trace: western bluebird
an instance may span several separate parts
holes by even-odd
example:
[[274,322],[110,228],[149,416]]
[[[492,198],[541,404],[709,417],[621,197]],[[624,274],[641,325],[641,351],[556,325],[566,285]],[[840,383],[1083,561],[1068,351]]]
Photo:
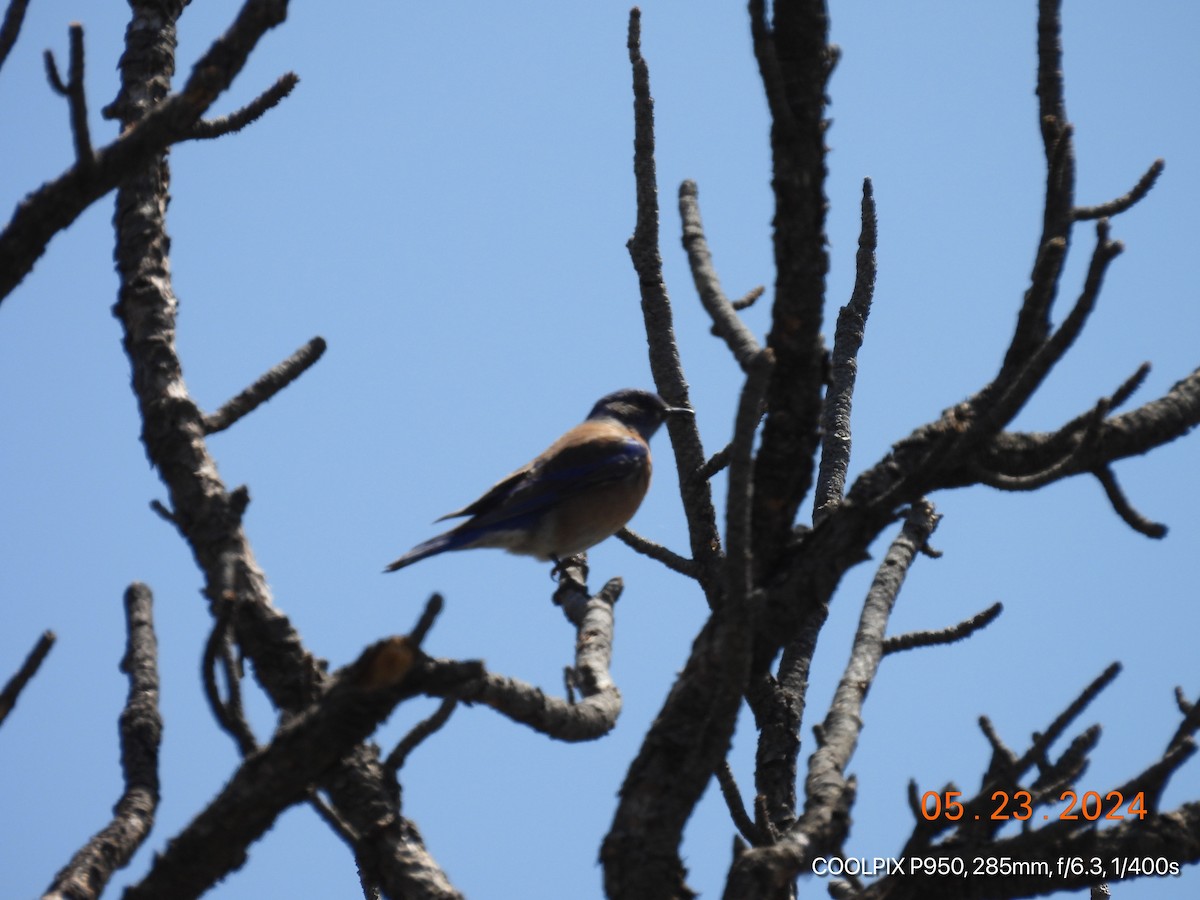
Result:
[[463,524],[418,545],[385,568],[390,573],[437,553],[490,546],[555,562],[588,549],[618,531],[633,517],[648,489],[652,466],[648,442],[669,414],[691,414],[692,410],[671,407],[655,393],[627,388],[607,395],[597,402],[585,421],[565,433],[537,458],[495,484],[478,500],[437,520],[469,516]]

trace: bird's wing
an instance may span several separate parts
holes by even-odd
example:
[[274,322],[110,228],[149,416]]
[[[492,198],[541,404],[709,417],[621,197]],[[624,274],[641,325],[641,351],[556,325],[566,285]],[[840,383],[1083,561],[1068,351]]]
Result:
[[444,515],[435,520],[439,522],[444,520],[466,516],[472,516],[484,513],[494,508],[515,490],[527,475],[533,463],[526,465],[500,480],[495,484],[483,495],[468,505],[462,508]]
[[601,429],[588,427],[599,423],[585,423],[565,435],[528,466],[502,481],[463,512],[474,517],[466,525],[473,530],[497,525],[514,526],[553,507],[564,498],[606,483],[623,480],[648,466],[649,451],[645,442],[622,429]]

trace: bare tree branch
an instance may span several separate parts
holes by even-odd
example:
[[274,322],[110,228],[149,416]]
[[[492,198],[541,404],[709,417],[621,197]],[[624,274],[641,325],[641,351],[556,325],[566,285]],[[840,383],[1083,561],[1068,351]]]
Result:
[[990,624],[1003,612],[1003,605],[999,601],[974,616],[948,628],[935,631],[918,631],[886,638],[883,643],[883,651],[884,655],[916,648],[953,643],[966,638]]
[[574,702],[547,696],[541,689],[520,680],[488,672],[482,663],[463,663],[447,660],[432,660],[427,664],[440,676],[426,694],[469,703],[482,703],[510,719],[556,739],[569,742],[590,741],[609,733],[615,725],[622,705],[620,692],[610,676],[614,618],[613,607],[622,590],[620,579],[612,579],[593,597],[573,591],[556,593],[556,600],[577,630],[575,664],[571,681],[581,692],[582,700]]
[[249,387],[227,402],[217,412],[203,416],[203,426],[206,434],[212,434],[224,430],[270,399],[294,381],[321,358],[327,346],[323,338],[315,337],[289,357],[265,373]]
[[[265,747],[249,755],[219,794],[156,858],[144,879],[126,891],[125,898],[195,897],[246,861],[246,848],[266,831],[284,809],[307,798],[309,787],[376,728],[406,696],[412,696],[421,679],[416,644],[402,637],[373,644],[353,663],[335,677],[329,691],[310,709],[283,725]],[[408,680],[415,667],[417,678]]]
[[776,366],[767,396],[768,412],[756,461],[754,521],[756,564],[762,572],[773,570],[786,546],[800,504],[812,484],[814,452],[818,444],[822,392],[825,380],[825,351],[821,335],[826,275],[829,266],[824,228],[827,200],[824,193],[825,179],[826,86],[836,60],[836,52],[828,43],[828,14],[824,0],[783,0],[772,4],[772,20],[768,25],[765,0],[750,0],[750,12],[753,43],[772,116],[771,140],[775,205],[773,242],[776,276],[771,330],[766,343],[774,352]]
[[728,761],[723,761],[716,771],[717,779],[732,820],[741,835],[752,845],[756,846],[766,842],[747,812],[733,773]]
[[[234,651],[232,641],[232,617],[235,613],[237,600],[225,600],[217,606],[217,616],[205,648],[202,665],[202,680],[209,705],[218,723],[234,740],[242,756],[246,756],[258,749],[258,743],[246,717],[241,699],[240,681],[241,673],[233,657]],[[222,700],[216,678],[216,670],[219,664],[228,690],[228,700]]]
[[914,506],[878,569],[863,608],[849,660],[820,732],[819,746],[810,758],[805,788],[806,800],[804,812],[775,846],[746,851],[731,868],[724,896],[730,898],[772,897],[798,874],[805,861],[816,853],[837,852],[846,835],[856,785],[844,774],[863,726],[862,705],[876,675],[883,652],[884,632],[909,566],[934,529],[938,519],[931,504],[921,503]]
[[212,120],[199,120],[193,127],[190,137],[194,139],[213,139],[242,129],[258,119],[288,96],[299,82],[299,77],[292,71],[281,76],[273,85],[244,107],[232,114]]
[[[730,490],[727,515],[730,545],[720,596],[708,595],[714,611],[693,645],[692,652],[626,775],[615,817],[601,848],[606,894],[612,898],[689,896],[678,851],[683,828],[714,772],[727,753],[750,664],[755,608],[762,602],[752,591],[749,548],[750,502],[753,496],[752,448],[763,397],[771,373],[772,353],[763,349],[752,364],[740,401],[730,453]],[[630,49],[637,85],[643,65],[638,46],[638,17],[635,9],[630,25]]]
[[681,556],[666,548],[645,538],[625,526],[616,533],[616,537],[635,551],[656,560],[676,572],[690,578],[697,578],[696,572],[697,568],[693,561]]
[[842,499],[851,451],[851,406],[857,374],[857,356],[862,344],[873,297],[876,275],[877,220],[871,179],[864,179],[861,212],[861,228],[856,263],[856,278],[850,301],[841,308],[837,319],[829,382],[822,413],[822,446],[814,502],[813,522],[818,524]]
[[1074,218],[1079,221],[1111,217],[1127,210],[1145,197],[1153,187],[1165,167],[1165,161],[1161,158],[1156,160],[1142,176],[1134,187],[1126,194],[1105,203],[1087,207],[1076,207],[1073,212]]
[[[635,7],[630,13],[627,47],[633,75],[635,133],[634,142],[634,173],[637,203],[636,228],[627,245],[638,280],[649,351],[651,370],[659,393],[673,406],[692,408],[674,333],[673,314],[663,275],[659,239],[659,216],[653,109],[648,66],[641,52],[640,11]],[[697,424],[691,416],[674,416],[667,422],[680,478],[680,491],[689,528],[690,547],[698,578],[710,598],[715,589],[720,543],[710,486],[706,480],[689,476],[701,470],[705,457]]]
[[759,348],[757,340],[739,317],[722,288],[714,266],[703,227],[698,200],[698,188],[695,182],[689,180],[682,183],[679,190],[679,206],[683,231],[683,245],[687,254],[698,296],[713,322],[713,332],[725,342],[743,370],[747,370],[751,360]]
[[724,447],[715,453],[706,461],[698,472],[697,477],[707,480],[711,478],[729,466],[729,457],[732,445],[728,444]]
[[447,698],[442,701],[435,713],[419,722],[396,746],[386,759],[384,764],[388,769],[395,771],[402,768],[412,751],[445,725],[457,707],[458,701],[454,698]]
[[1160,539],[1166,536],[1168,529],[1165,524],[1155,522],[1145,517],[1134,508],[1122,490],[1111,467],[1106,465],[1095,468],[1093,473],[1103,488],[1114,510],[1122,520],[1134,530],[1148,537]]
[[731,302],[732,307],[736,311],[741,311],[749,308],[755,304],[765,293],[765,287],[760,285],[750,290],[742,297]]
[[[23,198],[0,237],[0,301],[25,278],[53,236],[68,226],[91,204],[116,187],[126,177],[143,169],[168,146],[190,137],[196,122],[233,80],[264,33],[283,21],[287,8],[287,0],[246,0],[232,26],[198,60],[184,89],[163,99],[170,76],[155,76],[158,90],[139,95],[126,83],[116,101],[103,111],[110,118],[122,118],[124,129],[118,138],[95,152],[91,164],[77,164]],[[133,2],[134,16],[128,33],[139,41],[168,27],[173,33],[183,0],[170,0],[165,5]],[[154,97],[156,104],[147,110],[145,100],[131,101],[134,96]],[[127,55],[122,69],[126,72],[133,59]],[[165,54],[173,65],[173,49]]]
[[84,54],[83,29],[81,23],[75,22],[69,25],[70,47],[69,77],[65,83],[61,79],[52,52],[47,49],[43,55],[48,78],[53,89],[68,100],[72,133],[75,145],[77,165],[85,169],[91,166],[94,160],[88,121],[86,98],[84,86]]
[[162,734],[162,719],[159,709],[159,686],[157,662],[157,643],[153,624],[151,591],[144,584],[134,583],[124,594],[128,645],[120,667],[129,677],[129,692],[119,725],[121,758],[125,789],[115,808],[112,821],[90,839],[55,877],[42,900],[89,900],[100,896],[115,871],[125,866],[147,837],[152,827],[159,798],[158,760]]
[[48,630],[42,634],[18,670],[8,681],[0,692],[0,724],[2,724],[14,707],[22,691],[36,673],[53,646],[56,639],[54,632]]
[[[207,596],[215,599],[230,581],[225,560],[233,559],[241,597],[234,625],[237,642],[252,663],[255,676],[276,708],[292,717],[302,714],[325,691],[329,678],[285,616],[277,610],[241,525],[239,492],[226,489],[204,441],[203,417],[186,387],[175,345],[176,300],[166,259],[169,242],[164,222],[169,178],[165,159],[155,156],[157,143],[139,149],[134,174],[125,177],[116,201],[117,267],[121,285],[115,312],[122,326],[143,425],[142,437],[147,454],[167,486],[174,519],[205,576]],[[182,138],[238,71],[262,34],[283,18],[287,5],[279,0],[247,0],[234,23],[199,62],[181,94],[169,94],[174,48],[174,18],[164,15],[159,3],[135,1],[127,49],[122,61],[123,90],[106,112],[122,117],[125,127],[121,141],[152,128]],[[397,895],[451,898],[459,895],[425,849],[414,826],[399,814],[399,793],[374,746],[359,746],[345,754],[323,781],[330,804],[358,837],[354,855],[370,881]],[[227,861],[241,853],[234,836],[252,833],[229,831]],[[176,17],[183,5],[176,1],[170,11]]]
[[0,25],[0,67],[2,67],[17,39],[21,28],[29,0],[9,0],[3,21]]
[[1108,265],[1124,250],[1120,241],[1109,241],[1110,230],[1106,219],[1097,221],[1097,240],[1083,288],[1074,306],[1058,328],[1030,354],[1027,361],[1014,375],[1010,384],[986,410],[987,428],[997,430],[1008,424],[1078,337],[1097,301]]

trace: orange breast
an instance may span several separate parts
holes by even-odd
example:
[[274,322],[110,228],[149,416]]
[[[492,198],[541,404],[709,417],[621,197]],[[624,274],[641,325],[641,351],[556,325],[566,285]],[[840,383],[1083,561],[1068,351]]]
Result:
[[622,528],[635,514],[647,492],[650,481],[651,468],[648,462],[624,480],[601,485],[578,494],[560,504],[539,531],[539,549],[544,549],[546,558],[553,556],[561,558],[581,552],[601,542]]

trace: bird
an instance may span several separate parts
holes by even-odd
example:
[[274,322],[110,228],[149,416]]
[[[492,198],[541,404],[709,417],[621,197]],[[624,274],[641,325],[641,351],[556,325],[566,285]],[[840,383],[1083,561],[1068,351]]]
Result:
[[668,416],[693,413],[691,409],[669,406],[659,395],[645,390],[623,389],[606,395],[597,401],[585,421],[566,432],[539,456],[496,483],[476,501],[436,520],[468,517],[462,524],[419,544],[389,564],[384,571],[393,572],[440,553],[475,548],[497,548],[543,561],[553,561],[557,570],[562,559],[578,554],[616,533],[633,517],[647,492],[652,471],[649,441]]

